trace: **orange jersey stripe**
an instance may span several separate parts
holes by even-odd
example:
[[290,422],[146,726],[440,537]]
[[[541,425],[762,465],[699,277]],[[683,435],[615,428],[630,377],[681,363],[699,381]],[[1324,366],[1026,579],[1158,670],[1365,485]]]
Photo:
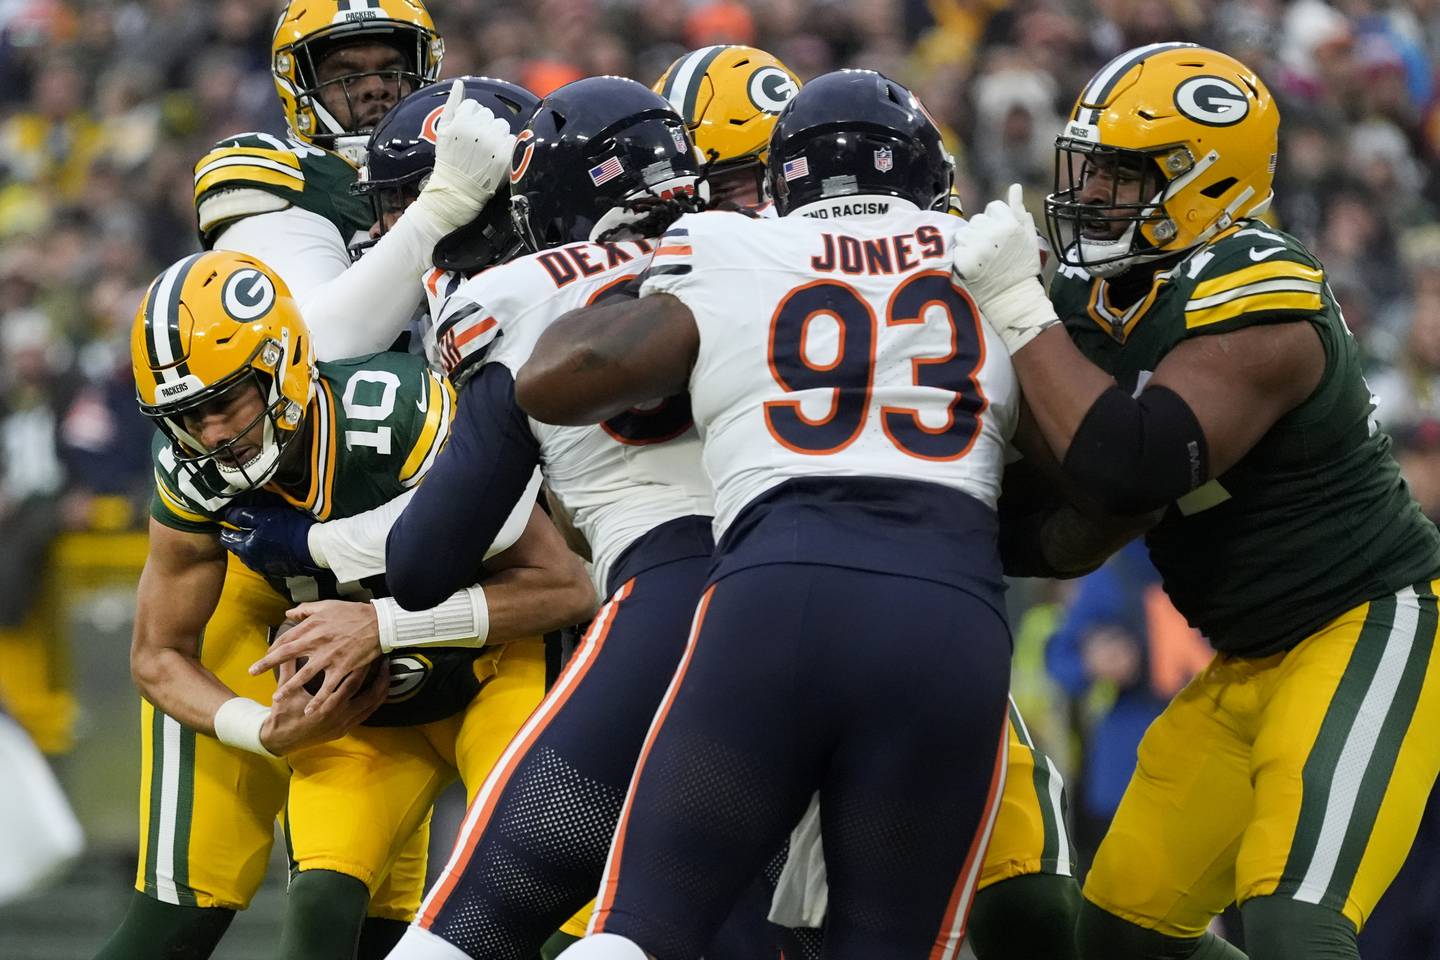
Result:
[[454,337],[453,342],[456,348],[464,346],[465,344],[487,332],[497,325],[497,320],[493,317],[488,317]]
[[692,246],[686,245],[669,245],[667,246],[662,246],[655,251],[653,257],[668,256],[690,256],[693,252]]
[[716,585],[712,585],[705,591],[699,602],[686,648],[660,706],[653,720],[640,754],[612,844],[590,928],[591,933],[603,932],[605,921],[612,907],[618,886],[623,847],[636,786],[640,779],[655,739],[663,725],[688,669]]
[[454,851],[439,881],[423,903],[416,924],[428,930],[467,866],[481,836],[492,817],[500,796],[510,781],[521,760],[578,688],[598,657],[612,626],[619,607],[632,591],[634,578],[623,585],[597,615],[582,642],[553,687],[515,736],[477,793],[462,825]]

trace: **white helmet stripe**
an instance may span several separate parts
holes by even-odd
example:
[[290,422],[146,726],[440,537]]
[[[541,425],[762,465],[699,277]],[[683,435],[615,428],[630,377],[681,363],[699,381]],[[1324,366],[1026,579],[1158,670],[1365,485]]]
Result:
[[663,93],[687,124],[694,119],[688,111],[693,111],[694,103],[698,96],[698,86],[710,63],[728,45],[715,45],[697,49],[679,60],[671,72]]
[[185,373],[178,362],[183,359],[179,328],[179,301],[180,291],[191,267],[202,254],[195,254],[174,264],[156,281],[146,305],[145,320],[152,362],[164,382],[172,382]]
[[[1095,75],[1082,93],[1079,102],[1083,104],[1102,104],[1116,82],[1134,65],[1161,51],[1183,47],[1197,47],[1194,43],[1172,42],[1158,42],[1127,51],[1117,56],[1108,63]],[[1088,119],[1077,115],[1077,121],[1097,125],[1102,110],[1096,107],[1090,109]]]

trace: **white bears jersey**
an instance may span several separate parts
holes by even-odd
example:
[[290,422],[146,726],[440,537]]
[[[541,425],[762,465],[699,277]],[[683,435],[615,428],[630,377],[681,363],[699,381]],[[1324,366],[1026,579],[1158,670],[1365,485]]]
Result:
[[755,219],[736,213],[712,212],[684,216],[663,238],[643,281],[641,296],[671,293],[693,311],[701,341],[690,383],[691,407],[704,442],[704,462],[716,489],[717,539],[748,502],[789,478],[823,476],[893,477],[944,484],[995,507],[1007,446],[1019,414],[1019,393],[1008,352],[981,319],[972,298],[951,280],[951,238],[965,223],[945,214],[912,211],[837,220],[803,218]]
[[[611,564],[636,539],[662,523],[684,516],[713,516],[713,492],[701,464],[699,442],[685,398],[673,398],[627,412],[598,426],[568,427],[528,422],[540,446],[541,468],[553,494],[591,546],[595,579],[604,593]],[[459,387],[484,364],[500,363],[513,375],[523,366],[545,328],[568,311],[600,301],[639,277],[648,265],[654,245],[644,242],[591,243],[581,242],[522,257],[461,282],[437,312],[429,336],[446,371]]]

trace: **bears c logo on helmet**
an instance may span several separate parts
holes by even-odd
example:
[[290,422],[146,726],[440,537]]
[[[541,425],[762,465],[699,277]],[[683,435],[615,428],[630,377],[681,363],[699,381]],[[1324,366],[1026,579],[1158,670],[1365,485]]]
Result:
[[257,269],[248,268],[235,271],[226,279],[221,296],[222,307],[231,318],[243,323],[254,320],[266,314],[275,302],[276,294],[274,285],[266,275]]
[[420,138],[433,144],[437,144],[438,122],[444,109],[443,105],[435,108],[428,114],[421,125]]
[[1184,116],[1199,123],[1210,126],[1230,126],[1243,120],[1249,111],[1249,101],[1244,91],[1231,81],[1215,76],[1197,76],[1186,80],[1177,87],[1174,96],[1175,105]]
[[534,148],[534,134],[532,130],[526,128],[517,136],[512,161],[510,180],[512,184],[518,183],[528,168]]
[[752,103],[763,111],[777,115],[784,106],[798,91],[797,84],[782,70],[773,66],[767,66],[755,71],[747,81],[747,93]]

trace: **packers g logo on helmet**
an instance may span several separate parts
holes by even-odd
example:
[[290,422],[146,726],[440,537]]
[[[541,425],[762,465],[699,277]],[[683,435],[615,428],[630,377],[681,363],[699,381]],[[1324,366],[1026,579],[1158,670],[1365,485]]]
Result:
[[243,269],[235,272],[226,280],[221,295],[221,305],[229,316],[239,322],[247,322],[264,315],[273,306],[276,295],[275,287],[271,279],[258,269]]
[[798,92],[799,86],[795,78],[783,69],[775,66],[764,66],[751,74],[746,84],[747,93],[751,102],[762,111],[778,114],[789,100]]
[[[171,440],[175,461],[208,496],[230,495],[265,484],[278,468],[283,450],[299,435],[314,391],[317,374],[313,346],[297,306],[283,282],[257,259],[230,251],[212,251],[187,257],[167,268],[150,284],[132,325],[131,354],[139,407]],[[211,449],[187,427],[186,417],[237,388],[256,389],[262,411],[232,437]],[[251,449],[245,438],[260,428],[259,452],[244,459],[237,452]]]
[[1215,126],[1228,126],[1242,121],[1249,111],[1249,105],[1245,92],[1233,83],[1220,77],[1210,76],[1200,76],[1185,81],[1176,88],[1174,99],[1176,106],[1185,117],[1200,123]]

